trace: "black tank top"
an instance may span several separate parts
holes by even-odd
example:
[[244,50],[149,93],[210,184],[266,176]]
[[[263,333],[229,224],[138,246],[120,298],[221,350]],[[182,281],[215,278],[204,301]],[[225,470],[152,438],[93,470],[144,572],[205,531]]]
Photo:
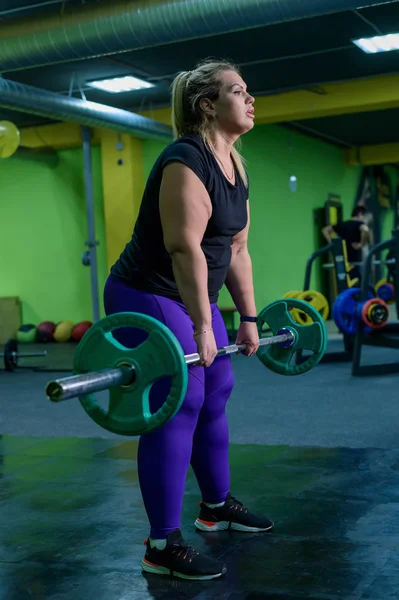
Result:
[[346,241],[347,257],[349,262],[362,262],[362,250],[356,250],[352,247],[352,243],[359,243],[361,240],[361,226],[365,223],[355,220],[349,220],[347,221],[341,222],[334,226],[333,228],[339,237]]
[[208,266],[208,293],[210,302],[216,302],[221,288],[224,284],[231,257],[232,236],[244,229],[247,223],[247,208],[248,190],[235,169],[236,185],[231,184],[223,174],[214,156],[198,135],[183,136],[170,144],[159,156],[148,178],[139,213],[132,236],[119,258],[111,269],[111,274],[122,279],[134,288],[182,301],[174,278],[171,259],[164,245],[162,228],[159,209],[159,194],[163,169],[170,162],[181,162],[191,168],[204,184],[209,194],[212,205],[212,215],[209,221],[201,244]]

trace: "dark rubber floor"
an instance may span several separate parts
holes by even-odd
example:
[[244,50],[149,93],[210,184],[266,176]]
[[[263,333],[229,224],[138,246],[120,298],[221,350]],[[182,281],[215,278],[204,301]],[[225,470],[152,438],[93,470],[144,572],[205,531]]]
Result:
[[310,598],[324,600],[360,599],[385,600],[399,597],[399,451],[273,447],[254,445],[233,445],[231,449],[232,485],[234,493],[254,510],[267,512],[275,521],[275,531],[265,534],[244,534],[233,532],[202,534],[193,529],[199,497],[195,479],[190,471],[186,489],[182,527],[185,537],[198,549],[226,562],[229,571],[222,580],[203,583],[171,580],[141,573],[140,564],[144,549],[143,543],[148,531],[137,480],[136,441],[87,439],[23,438],[4,436],[0,441],[1,471],[0,506],[0,597],[6,600],[44,599],[49,600],[74,599],[141,600],[153,598],[165,600],[214,598],[229,600]]
[[[182,520],[183,535],[193,546],[227,563],[227,576],[214,582],[186,582],[142,574],[140,566],[148,525],[138,486],[136,457],[137,440],[114,436],[94,426],[76,400],[53,406],[44,397],[44,385],[54,374],[23,370],[0,374],[0,600],[181,600],[258,600],[262,599],[385,600],[399,598],[399,435],[398,402],[399,376],[351,378],[349,364],[322,364],[301,377],[285,378],[266,371],[256,359],[233,358],[236,386],[230,405],[232,493],[253,510],[265,513],[276,521],[273,533],[247,534],[232,532],[201,534],[193,528],[200,498],[194,475],[189,471]],[[381,359],[385,351],[372,348],[373,360]]]

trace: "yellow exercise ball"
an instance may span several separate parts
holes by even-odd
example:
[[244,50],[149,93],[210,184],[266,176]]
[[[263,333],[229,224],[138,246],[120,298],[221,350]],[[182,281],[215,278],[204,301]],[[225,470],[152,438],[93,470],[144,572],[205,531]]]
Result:
[[0,121],[0,158],[8,158],[14,154],[17,150],[19,146],[20,140],[20,133],[18,129],[12,122],[6,121]]
[[57,324],[56,328],[53,335],[55,341],[62,343],[67,342],[71,339],[72,331],[74,327],[74,323],[70,321],[62,321]]

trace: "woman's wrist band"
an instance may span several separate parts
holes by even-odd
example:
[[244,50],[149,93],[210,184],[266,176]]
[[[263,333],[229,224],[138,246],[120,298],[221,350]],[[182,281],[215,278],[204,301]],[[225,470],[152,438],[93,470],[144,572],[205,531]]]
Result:
[[242,316],[241,315],[240,320],[241,323],[246,322],[250,322],[257,323],[258,321],[257,317],[249,316]]
[[211,329],[196,329],[194,332],[194,338],[199,335],[214,331],[213,330],[213,328],[209,328]]

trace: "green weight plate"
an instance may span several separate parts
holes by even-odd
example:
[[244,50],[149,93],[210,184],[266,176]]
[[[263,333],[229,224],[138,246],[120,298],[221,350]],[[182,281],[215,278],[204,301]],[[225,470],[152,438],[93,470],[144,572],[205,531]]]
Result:
[[[291,347],[285,348],[281,345],[277,344],[266,346],[261,346],[256,354],[261,362],[271,370],[279,374],[290,376],[297,375],[307,372],[319,363],[325,352],[328,338],[326,327],[323,318],[309,303],[297,299],[289,298],[274,302],[269,305],[259,314],[258,325],[260,332],[266,323],[275,336],[282,329],[288,329],[295,334],[295,342]],[[290,313],[291,308],[298,309],[310,316],[314,322],[310,325],[302,325],[295,322]],[[302,364],[290,364],[295,353],[300,350],[308,350],[314,352]]]
[[[182,347],[172,332],[162,323],[153,318],[143,314],[126,312],[114,314],[100,320],[90,328],[82,339],[75,354],[73,373],[79,374],[110,369],[126,364],[134,366],[136,376],[134,382],[128,386],[118,386],[109,389],[109,405],[107,411],[99,404],[94,394],[90,394],[79,397],[80,402],[87,414],[101,427],[116,434],[131,436],[136,436],[159,428],[175,415],[182,405],[187,390],[188,371]],[[172,380],[170,392],[161,408],[152,415],[150,411],[149,398],[150,389],[155,382],[166,376],[171,376]],[[149,333],[148,338],[134,349],[127,348],[118,342],[112,335],[113,330],[127,327],[138,328]]]

